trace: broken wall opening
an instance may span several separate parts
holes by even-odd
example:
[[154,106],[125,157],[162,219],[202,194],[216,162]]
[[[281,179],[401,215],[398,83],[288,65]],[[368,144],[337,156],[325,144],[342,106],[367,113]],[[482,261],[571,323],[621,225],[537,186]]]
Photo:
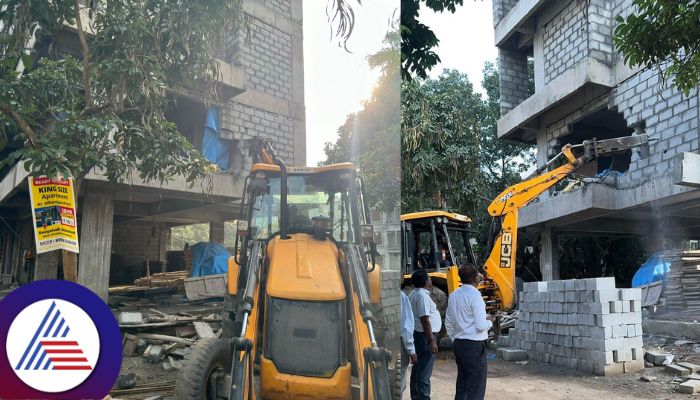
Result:
[[[602,108],[582,118],[568,126],[568,130],[569,134],[558,138],[556,147],[550,151],[554,152],[558,152],[564,144],[581,144],[585,140],[595,139],[600,140],[626,136],[630,136],[634,133],[634,129],[627,126],[627,123],[623,115],[615,110]],[[627,150],[626,152],[599,158],[578,170],[576,174],[591,177],[601,174],[606,174],[614,172],[624,173],[628,171],[631,163],[632,150]],[[556,153],[550,155],[553,157]]]
[[241,155],[238,149],[238,141],[231,139],[231,134],[223,132],[220,121],[221,110],[215,106],[211,106],[208,110],[202,102],[183,96],[176,96],[171,99],[166,109],[165,118],[176,124],[178,128],[191,144],[208,159],[217,165],[221,171],[241,170]]

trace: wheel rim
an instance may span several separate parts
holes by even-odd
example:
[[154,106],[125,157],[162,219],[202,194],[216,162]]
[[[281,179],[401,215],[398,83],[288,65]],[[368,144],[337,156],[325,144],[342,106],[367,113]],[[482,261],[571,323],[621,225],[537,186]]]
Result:
[[216,365],[209,373],[206,380],[207,384],[207,389],[206,398],[214,400],[220,398],[219,394],[219,386],[222,380],[225,375],[224,369]]

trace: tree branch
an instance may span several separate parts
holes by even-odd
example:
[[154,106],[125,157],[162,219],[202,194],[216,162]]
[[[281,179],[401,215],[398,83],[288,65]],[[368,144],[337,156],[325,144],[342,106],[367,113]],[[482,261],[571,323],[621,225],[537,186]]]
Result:
[[89,50],[82,24],[80,12],[80,5],[79,0],[74,0],[74,11],[78,33],[82,49],[83,57],[83,77],[82,75],[84,93],[86,108],[93,108],[93,104],[89,76]]
[[34,149],[38,148],[35,140],[36,136],[33,130],[22,116],[16,111],[6,104],[0,104],[0,109],[5,113],[10,116],[20,129],[28,138],[29,142]]

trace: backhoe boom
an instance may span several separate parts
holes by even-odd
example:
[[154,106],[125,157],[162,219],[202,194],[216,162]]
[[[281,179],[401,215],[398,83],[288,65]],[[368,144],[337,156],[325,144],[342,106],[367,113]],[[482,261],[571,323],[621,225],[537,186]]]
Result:
[[[560,153],[534,172],[529,178],[506,189],[495,198],[488,208],[488,212],[492,217],[501,218],[501,228],[495,239],[489,256],[484,265],[484,269],[487,274],[498,286],[501,297],[501,309],[512,309],[516,298],[515,281],[515,267],[517,242],[518,210],[531,202],[557,183],[573,174],[578,169],[597,158],[627,151],[631,149],[644,146],[648,147],[649,140],[647,135],[638,135],[602,140],[587,140],[577,145],[564,145]],[[545,172],[558,161],[564,158],[564,163],[550,171]],[[574,155],[574,151],[580,154],[578,157]]]

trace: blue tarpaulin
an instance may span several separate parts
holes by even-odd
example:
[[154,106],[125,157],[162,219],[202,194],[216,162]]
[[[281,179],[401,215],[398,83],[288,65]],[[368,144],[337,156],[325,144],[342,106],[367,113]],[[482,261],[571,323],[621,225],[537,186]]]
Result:
[[221,244],[213,242],[199,242],[191,247],[193,257],[192,268],[192,277],[204,276],[227,273],[228,269],[228,261],[230,257],[228,250]]
[[638,270],[635,274],[632,280],[632,287],[638,287],[658,281],[664,281],[670,269],[671,263],[667,261],[663,260],[661,251],[652,255]]
[[230,142],[220,138],[219,129],[219,109],[216,107],[211,107],[207,112],[205,123],[202,150],[202,154],[208,159],[218,166],[221,170],[226,171],[228,168]]

